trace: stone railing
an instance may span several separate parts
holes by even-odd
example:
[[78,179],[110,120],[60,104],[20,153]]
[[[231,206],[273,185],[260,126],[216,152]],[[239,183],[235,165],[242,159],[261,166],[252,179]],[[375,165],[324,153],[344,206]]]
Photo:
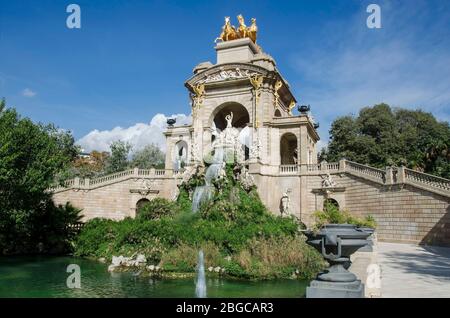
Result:
[[396,168],[392,167],[388,167],[385,169],[379,169],[369,166],[346,160],[340,160],[342,161],[330,163],[324,162],[317,164],[289,165],[279,165],[279,175],[320,175],[328,173],[347,173],[365,179],[384,185],[407,184],[426,190],[446,196],[450,196],[450,180],[432,175],[420,172],[403,167]]
[[307,164],[306,167],[308,172],[319,171],[321,170],[321,164]]
[[339,170],[339,162],[336,162],[332,163],[326,163],[326,169],[329,170]]
[[345,169],[343,169],[347,172],[353,173],[360,176],[364,176],[377,182],[385,184],[386,180],[386,171],[381,169],[374,168],[369,166],[346,160],[345,163]]
[[401,185],[406,184],[431,192],[450,197],[450,180],[403,167],[396,168],[392,167],[388,167],[384,170],[375,168],[346,160],[341,160],[340,163],[340,170],[350,174],[389,186],[394,185]]
[[[406,168],[397,170],[397,181],[403,181],[400,179],[404,178],[404,182],[414,184],[420,184],[426,187],[430,187],[450,192],[450,180],[425,173],[420,172]],[[403,169],[403,174],[402,172]]]
[[282,174],[294,174],[298,173],[298,165],[294,165],[296,164],[292,165],[280,165],[279,169],[279,173]]
[[133,175],[134,171],[135,170],[129,169],[131,170],[127,170],[116,173],[111,174],[101,177],[100,177],[90,180],[90,185],[92,186],[97,184],[101,184],[108,183],[111,181],[114,181],[118,179],[121,179],[128,176]]
[[130,178],[160,178],[181,177],[184,170],[183,169],[179,170],[151,169],[142,169],[134,168],[96,178],[91,179],[89,178],[82,179],[77,177],[66,181],[63,186],[59,185],[53,187],[48,190],[55,192],[63,191],[69,189],[79,189],[88,190],[129,179]]
[[297,164],[281,165],[279,167],[279,173],[284,175],[289,174],[294,174],[292,175],[301,174],[321,174],[338,171],[340,166],[339,161],[334,163],[309,164],[295,165]]

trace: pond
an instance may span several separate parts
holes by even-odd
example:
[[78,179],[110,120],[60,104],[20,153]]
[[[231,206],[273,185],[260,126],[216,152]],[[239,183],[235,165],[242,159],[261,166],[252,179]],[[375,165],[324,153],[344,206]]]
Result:
[[[0,297],[128,297],[139,297],[152,298],[163,297],[184,298],[195,297],[195,279],[154,279],[147,277],[136,276],[131,273],[108,273],[107,265],[94,261],[80,258],[68,257],[0,257]],[[257,298],[270,297],[304,297],[308,282],[295,280],[250,281],[213,278],[206,278],[207,297],[253,297]],[[70,273],[65,272],[68,264],[79,264],[81,271],[81,289],[71,289],[66,286],[66,281]]]

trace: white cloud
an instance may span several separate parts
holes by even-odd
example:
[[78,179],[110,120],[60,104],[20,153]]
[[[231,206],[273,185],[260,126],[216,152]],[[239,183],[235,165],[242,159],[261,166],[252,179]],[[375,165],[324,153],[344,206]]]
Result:
[[127,128],[120,127],[116,127],[110,130],[99,131],[98,129],[92,131],[77,141],[78,146],[79,144],[87,153],[93,150],[102,151],[109,151],[110,144],[114,141],[121,140],[130,143],[133,147],[133,151],[141,149],[145,146],[152,143],[156,144],[163,150],[165,150],[165,138],[163,134],[167,126],[166,122],[168,118],[176,118],[176,126],[190,124],[192,119],[190,115],[180,114],[173,115],[168,117],[163,114],[157,113],[151,120],[149,124],[142,123],[138,123]]
[[35,96],[36,94],[36,92],[31,90],[32,89],[26,88],[22,91],[22,94],[23,96],[31,98]]

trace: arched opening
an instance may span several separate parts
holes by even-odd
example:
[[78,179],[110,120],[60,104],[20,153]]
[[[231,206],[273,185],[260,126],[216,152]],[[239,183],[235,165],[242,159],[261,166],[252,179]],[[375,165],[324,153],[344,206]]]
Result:
[[146,204],[150,202],[148,199],[144,198],[143,198],[139,200],[138,200],[136,204],[136,215],[138,215],[140,211]]
[[174,164],[174,170],[179,170],[185,167],[188,161],[188,145],[186,141],[182,140],[183,141],[178,141],[175,145],[175,150],[173,162]]
[[324,201],[324,205],[323,209],[324,211],[331,208],[337,208],[335,209],[339,210],[339,205],[337,201],[335,199],[331,198],[326,198]]
[[298,160],[297,155],[298,155],[297,146],[297,137],[292,133],[286,133],[281,137],[280,142],[280,152],[281,164],[284,165],[293,164],[297,164]]
[[250,121],[250,117],[249,113],[246,108],[242,105],[238,103],[234,102],[228,102],[230,103],[225,103],[217,107],[211,115],[210,120],[212,130],[213,128],[213,133],[211,139],[211,145],[217,137],[222,132],[226,129],[228,123],[227,122],[226,117],[232,113],[231,126],[239,131],[238,140],[242,146],[242,148],[244,155],[244,160],[249,159],[249,150],[251,143],[251,128],[247,126]]
[[216,108],[216,110],[213,114],[212,120],[214,123],[215,127],[221,131],[226,128],[227,124],[225,117],[232,112],[233,114],[232,126],[236,128],[245,128],[250,121],[250,117],[248,112],[246,108],[242,105],[238,103],[232,103],[227,103],[220,106]]
[[277,108],[274,114],[274,117],[281,117],[282,116],[280,110],[278,109]]

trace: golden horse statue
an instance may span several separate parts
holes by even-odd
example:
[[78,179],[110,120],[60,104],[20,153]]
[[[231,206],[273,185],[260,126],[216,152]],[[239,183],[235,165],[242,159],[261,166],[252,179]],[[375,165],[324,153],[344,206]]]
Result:
[[256,44],[257,33],[258,29],[256,25],[256,19],[254,18],[251,19],[252,23],[250,27],[246,27],[244,18],[241,14],[237,16],[239,26],[237,30],[230,22],[230,17],[225,17],[225,23],[223,27],[222,26],[222,31],[219,37],[215,41],[221,40],[222,42],[227,41],[233,40],[241,38],[249,38]]
[[247,26],[245,25],[245,21],[243,16],[241,14],[237,16],[238,22],[239,22],[239,26],[237,30],[240,37],[241,38],[243,38],[247,37]]
[[247,36],[255,43],[256,43],[258,27],[257,29],[256,20],[256,18],[252,18],[251,20],[252,22],[251,26],[247,29]]
[[227,41],[234,40],[239,38],[239,36],[235,28],[230,22],[230,17],[225,17],[225,24],[222,28],[222,32],[218,38],[216,38],[215,42],[217,42],[219,40],[223,41]]

